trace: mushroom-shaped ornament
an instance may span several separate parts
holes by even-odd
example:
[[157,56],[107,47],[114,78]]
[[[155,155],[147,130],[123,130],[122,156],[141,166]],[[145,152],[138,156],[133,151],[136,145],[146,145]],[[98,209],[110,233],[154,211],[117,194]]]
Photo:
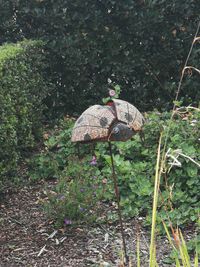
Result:
[[131,104],[125,101],[118,99],[114,99],[109,101],[106,105],[94,105],[85,110],[82,114],[77,120],[74,126],[72,134],[72,142],[89,143],[89,142],[106,141],[109,143],[109,147],[111,159],[112,169],[112,174],[114,182],[115,191],[117,202],[119,219],[121,228],[122,239],[123,243],[124,254],[127,262],[128,260],[124,235],[123,228],[122,219],[120,205],[120,199],[115,170],[112,152],[111,141],[126,141],[132,137],[133,135],[141,130],[144,123],[144,118],[137,108]]
[[117,99],[115,99],[109,102],[105,106],[99,105],[94,105],[85,110],[82,114],[77,120],[74,126],[72,136],[72,142],[80,142],[105,141],[126,141],[132,137],[134,133],[140,131],[144,123],[144,119],[143,117],[136,107],[125,101]]

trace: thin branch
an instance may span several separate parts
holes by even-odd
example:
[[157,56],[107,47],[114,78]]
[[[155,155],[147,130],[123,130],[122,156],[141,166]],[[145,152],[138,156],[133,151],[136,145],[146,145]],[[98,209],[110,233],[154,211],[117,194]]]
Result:
[[192,66],[186,66],[183,70],[184,73],[185,71],[185,70],[189,69],[189,70],[193,69],[194,70],[200,74],[200,70]]
[[[197,37],[200,27],[200,21],[199,21],[195,35],[192,43],[187,57],[182,71],[180,79],[178,86],[178,88],[176,94],[175,101],[179,100],[178,99],[178,98],[180,91],[184,75],[185,69],[187,65],[193,49],[193,47],[195,43],[195,41],[200,37]],[[174,102],[173,111],[176,109],[176,105]]]
[[179,155],[183,157],[188,159],[195,164],[200,168],[200,164],[197,162],[192,158],[184,154],[179,152]]
[[[200,108],[195,107],[188,105],[190,106],[183,107],[185,106],[177,108],[176,110],[178,113],[182,113],[183,114],[189,111],[190,110],[194,110],[200,112]],[[181,111],[182,110],[184,111]]]
[[187,67],[189,59],[193,49],[194,44],[198,34],[200,27],[200,22],[199,20],[196,32],[194,36],[193,41],[192,43],[188,54],[182,71],[178,86],[175,98],[173,107],[172,112],[170,119],[169,126],[168,126],[166,135],[163,149],[162,158],[163,166],[164,164],[165,153],[166,149],[167,143],[169,136],[169,132],[171,127],[172,121],[176,107],[176,103],[178,99],[182,83],[184,75],[185,68]]
[[200,37],[196,37],[193,42],[195,43],[195,42],[200,40]]

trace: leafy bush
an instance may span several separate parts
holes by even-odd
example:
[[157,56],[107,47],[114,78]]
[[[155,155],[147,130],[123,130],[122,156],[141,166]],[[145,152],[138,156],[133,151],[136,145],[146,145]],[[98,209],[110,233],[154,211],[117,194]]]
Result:
[[[168,152],[166,158],[165,172],[162,176],[161,187],[161,191],[159,203],[159,216],[158,220],[170,218],[171,221],[181,225],[191,221],[196,221],[199,213],[200,200],[198,194],[200,187],[199,175],[200,171],[199,164],[199,156],[200,152],[199,139],[200,113],[185,108],[181,112],[177,111],[171,123],[170,114],[166,112],[165,113],[153,112],[146,115],[146,123],[144,129],[145,142],[141,141],[138,134],[131,141],[123,142],[113,143],[114,157],[117,173],[121,197],[120,201],[123,208],[124,215],[131,216],[143,215],[146,216],[146,222],[150,224],[151,216],[151,209],[157,147],[160,131],[164,132],[164,136],[168,135],[168,140],[167,144]],[[45,151],[37,160],[41,163],[38,175],[40,175],[42,170],[42,178],[49,178],[49,174],[45,177],[44,173],[53,170],[53,166],[57,165],[57,177],[63,181],[63,177],[71,177],[71,170],[74,170],[74,162],[70,160],[72,154],[77,153],[70,141],[70,133],[72,125],[67,122],[68,129],[57,131],[56,136],[52,135],[47,142],[47,145],[56,140],[56,148],[53,152],[46,147]],[[106,189],[103,194],[104,199],[110,200],[115,199],[113,191],[113,183],[111,177],[111,164],[108,147],[107,143],[97,143],[95,153],[97,157],[99,170],[97,176],[101,179],[106,179]],[[80,151],[84,149],[83,155],[92,154],[87,146],[81,144]],[[81,167],[85,168],[83,164],[76,163],[77,170]],[[170,131],[168,134],[166,128],[170,124]],[[66,187],[70,190],[67,181]],[[87,176],[87,172],[82,174]],[[77,176],[74,172],[73,177]],[[44,165],[48,162],[48,166]]]
[[17,165],[20,159],[29,151],[34,147],[35,141],[41,134],[43,113],[45,108],[43,101],[51,87],[43,77],[45,68],[45,65],[42,41],[25,41],[20,43],[3,45],[0,49],[0,123],[0,180],[2,184],[6,177],[15,175],[17,170]]

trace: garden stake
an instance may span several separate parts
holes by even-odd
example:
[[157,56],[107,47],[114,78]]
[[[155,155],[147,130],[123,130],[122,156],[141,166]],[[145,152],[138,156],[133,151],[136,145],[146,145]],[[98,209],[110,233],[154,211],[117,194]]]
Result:
[[109,146],[111,160],[112,176],[114,184],[114,188],[117,202],[117,207],[118,213],[123,244],[124,259],[124,263],[128,264],[129,261],[127,253],[121,212],[120,205],[120,197],[117,183],[117,179],[115,169],[112,151],[111,141],[126,141],[130,139],[134,134],[141,131],[144,123],[144,118],[137,108],[125,101],[118,99],[112,99],[107,102],[105,106],[99,105],[94,105],[85,110],[82,114],[77,120],[73,128],[72,136],[71,138],[72,142],[85,143],[104,142],[108,142]]
[[110,156],[111,160],[112,176],[114,184],[114,188],[117,202],[117,208],[120,224],[121,236],[122,234],[123,247],[126,263],[128,263],[128,258],[126,246],[124,231],[122,217],[121,213],[120,200],[120,196],[118,187],[117,183],[117,179],[115,169],[113,155],[112,151],[112,147],[111,142],[108,142],[109,146],[109,148]]

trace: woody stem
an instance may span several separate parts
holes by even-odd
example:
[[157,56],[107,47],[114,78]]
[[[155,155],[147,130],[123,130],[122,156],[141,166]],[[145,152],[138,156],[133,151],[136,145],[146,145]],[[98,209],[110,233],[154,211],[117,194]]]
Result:
[[115,169],[113,156],[111,142],[107,142],[109,143],[109,148],[111,160],[112,176],[113,179],[115,192],[117,203],[118,216],[119,216],[120,227],[122,238],[123,244],[123,248],[126,261],[127,263],[128,261],[127,251],[126,247],[124,231],[123,226],[121,210],[120,203],[120,196],[118,187],[117,183],[117,179]]

